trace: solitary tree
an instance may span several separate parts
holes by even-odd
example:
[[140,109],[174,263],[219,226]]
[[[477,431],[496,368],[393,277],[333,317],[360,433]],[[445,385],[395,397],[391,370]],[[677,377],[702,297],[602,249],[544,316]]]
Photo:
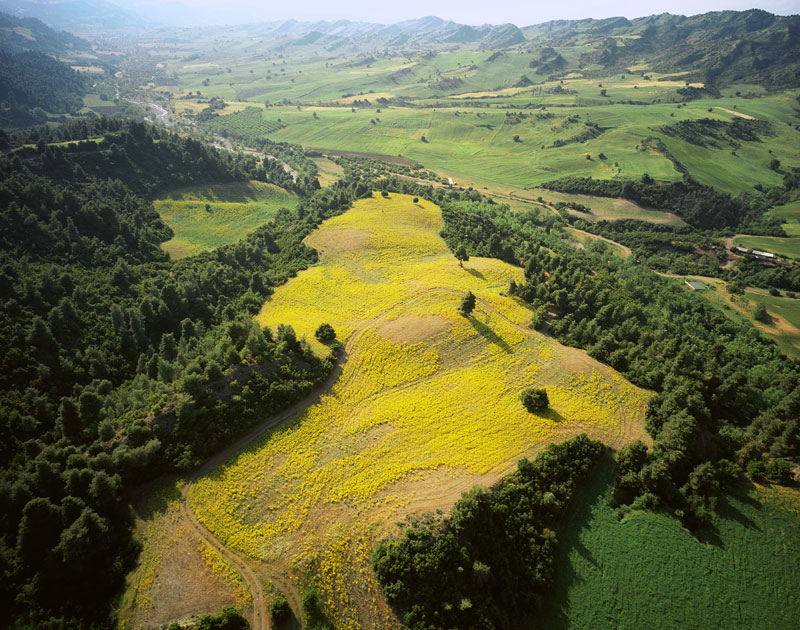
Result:
[[336,337],[335,331],[331,325],[327,323],[322,323],[318,328],[315,333],[315,337],[322,343],[328,343],[333,341]]
[[530,412],[540,411],[546,409],[549,405],[549,399],[545,389],[539,388],[529,388],[522,393],[520,398],[525,408]]
[[754,318],[759,321],[764,322],[769,322],[769,316],[765,307],[763,304],[758,304],[755,309],[753,313]]
[[476,303],[476,298],[474,294],[469,290],[466,295],[462,299],[459,311],[465,316],[468,316],[474,310]]
[[455,255],[461,267],[463,267],[463,263],[469,261],[469,256],[464,246],[463,245],[459,245],[455,253]]

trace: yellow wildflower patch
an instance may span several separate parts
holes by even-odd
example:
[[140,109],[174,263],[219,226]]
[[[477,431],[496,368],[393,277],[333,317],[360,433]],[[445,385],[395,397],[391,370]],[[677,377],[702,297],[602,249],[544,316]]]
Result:
[[[609,368],[528,328],[532,312],[521,300],[502,295],[511,280],[524,281],[521,269],[494,259],[473,258],[461,268],[440,237],[441,215],[436,205],[394,193],[389,200],[378,196],[357,202],[349,212],[328,221],[307,240],[323,250],[322,262],[278,288],[257,317],[261,325],[289,324],[321,350],[312,333],[323,321],[331,324],[348,347],[349,356],[338,381],[323,399],[193,486],[190,501],[200,521],[224,542],[255,558],[293,565],[313,560],[319,565],[315,580],[338,627],[365,627],[388,614],[368,565],[369,550],[399,516],[427,507],[448,508],[467,484],[477,480],[488,485],[510,471],[520,457],[532,455],[546,445],[583,431],[617,446],[640,435],[648,393],[631,385]],[[552,405],[545,413],[531,414],[519,402],[520,391],[531,386],[547,387]],[[459,302],[468,289],[477,296],[477,306],[469,318],[458,313]],[[359,567],[364,580],[353,579],[352,571]],[[370,597],[378,600],[373,608],[365,605]]]

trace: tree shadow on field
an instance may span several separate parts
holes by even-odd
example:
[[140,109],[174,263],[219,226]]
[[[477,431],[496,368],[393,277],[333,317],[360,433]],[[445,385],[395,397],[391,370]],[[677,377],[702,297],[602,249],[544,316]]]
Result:
[[150,520],[157,515],[165,514],[173,502],[181,497],[178,482],[180,477],[172,475],[160,478],[136,488],[131,494],[131,503],[134,511],[139,518],[146,521]]
[[549,406],[546,410],[538,411],[535,413],[541,417],[556,423],[560,423],[566,420],[565,417]]
[[[589,532],[594,516],[593,512],[597,505],[607,505],[610,500],[614,479],[614,463],[613,456],[609,451],[589,474],[588,478],[577,491],[556,527],[558,543],[555,559],[555,578],[545,597],[542,608],[537,617],[538,627],[552,629],[570,628],[570,615],[569,592],[574,586],[584,583],[587,579],[578,573],[579,565],[584,562],[591,565],[593,574],[602,571],[600,564],[585,545],[583,539]],[[576,562],[571,552],[576,552],[581,559]]]
[[[755,487],[750,481],[740,483],[730,494],[723,495],[719,498],[716,511],[718,515],[717,519],[736,522],[749,529],[762,531],[758,524],[740,510],[731,499],[735,499],[736,502],[744,504],[755,510],[760,511],[763,506],[758,500],[749,495],[749,490]],[[719,528],[716,524],[712,524],[698,532],[697,538],[702,542],[725,550],[725,545],[721,537]]]
[[475,269],[467,267],[463,268],[471,275],[481,279],[485,280],[485,276],[479,271]]
[[288,618],[284,619],[279,623],[274,625],[275,630],[299,630],[302,628],[302,624],[296,615],[294,610],[290,608],[288,614]]
[[488,341],[496,345],[508,354],[512,354],[512,350],[510,346],[486,324],[480,321],[473,316],[469,316],[468,319],[475,330],[480,334]]

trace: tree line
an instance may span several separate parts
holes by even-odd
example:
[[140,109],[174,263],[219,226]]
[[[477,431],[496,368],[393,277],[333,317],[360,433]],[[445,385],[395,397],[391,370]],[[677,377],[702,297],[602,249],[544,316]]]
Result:
[[382,542],[373,553],[372,564],[387,601],[399,614],[404,624],[413,630],[432,630],[458,628],[465,630],[506,629],[531,627],[553,577],[557,538],[554,530],[578,487],[606,451],[602,444],[580,435],[572,439],[549,447],[532,461],[521,459],[515,472],[504,478],[492,489],[476,487],[463,495],[445,518],[430,516],[409,520],[403,537]]
[[[316,252],[303,245],[302,239],[325,219],[347,209],[355,198],[369,194],[365,184],[344,184],[303,194],[296,210],[280,210],[275,218],[238,243],[188,259],[171,262],[158,245],[172,235],[148,201],[153,190],[182,183],[271,177],[270,162],[233,156],[137,123],[108,121],[104,137],[116,138],[85,151],[46,146],[44,151],[17,150],[0,158],[0,336],[0,605],[9,619],[29,627],[98,628],[115,626],[110,603],[139,552],[131,534],[131,515],[123,496],[126,488],[168,471],[186,471],[259,419],[298,400],[329,374],[336,356],[318,359],[288,325],[261,329],[252,318],[274,287],[317,260]],[[88,134],[99,131],[94,122],[84,128]]]
[[441,235],[454,253],[463,246],[470,255],[497,257],[525,268],[525,284],[509,286],[509,293],[554,316],[547,331],[562,343],[585,349],[592,357],[612,366],[635,384],[656,391],[647,408],[646,427],[653,439],[653,447],[637,446],[639,455],[620,477],[617,496],[620,505],[660,506],[693,529],[707,525],[717,496],[744,473],[784,483],[800,445],[800,367],[750,324],[733,322],[721,312],[633,260],[620,260],[599,243],[578,251],[551,228],[550,219],[535,211],[513,212],[506,206],[481,200],[478,191],[439,191],[388,178],[372,185],[429,198],[441,205],[444,225]]

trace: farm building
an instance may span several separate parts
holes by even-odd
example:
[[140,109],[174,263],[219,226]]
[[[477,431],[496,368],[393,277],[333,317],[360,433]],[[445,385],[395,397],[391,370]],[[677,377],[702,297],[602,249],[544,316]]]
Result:
[[775,254],[767,252],[756,250],[751,250],[753,255],[760,260],[774,260],[777,258]]
[[694,280],[686,280],[685,282],[687,286],[688,286],[693,290],[697,291],[702,290],[706,290],[707,286],[703,282]]

